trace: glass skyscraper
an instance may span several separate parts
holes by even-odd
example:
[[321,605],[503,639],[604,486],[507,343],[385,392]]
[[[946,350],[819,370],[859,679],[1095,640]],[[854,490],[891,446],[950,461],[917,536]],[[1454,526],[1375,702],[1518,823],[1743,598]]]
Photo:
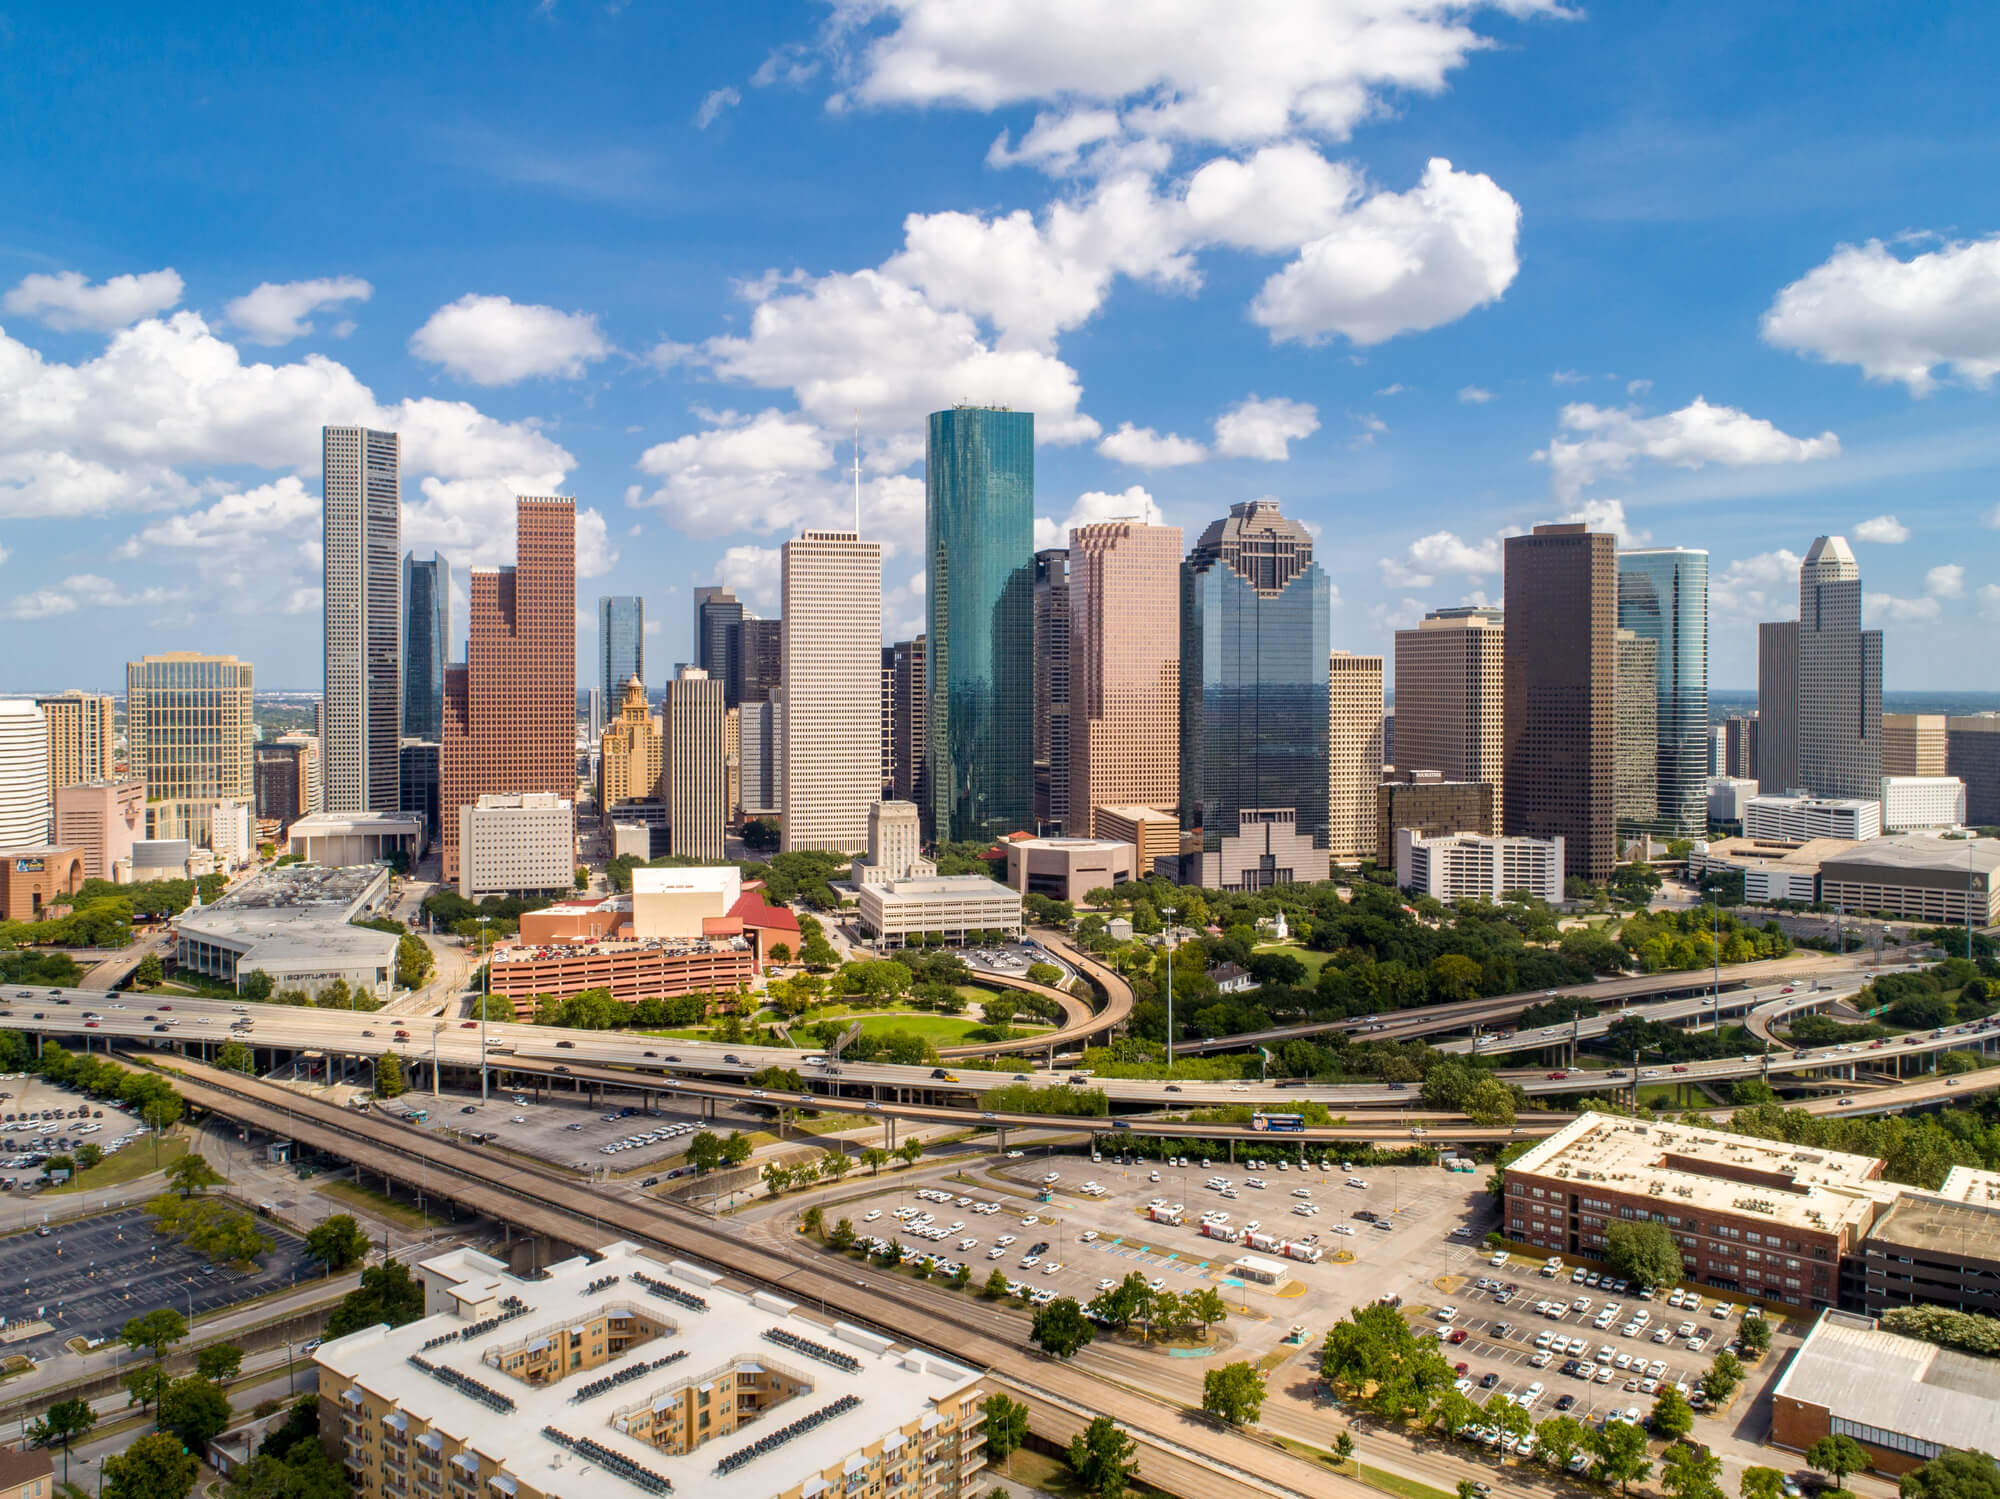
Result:
[[644,603],[640,596],[599,596],[598,607],[601,700],[606,706],[621,702],[625,685],[634,675],[644,681]]
[[438,743],[442,738],[442,697],[445,668],[450,656],[449,611],[450,585],[449,565],[440,553],[427,560],[418,560],[412,552],[403,558],[403,738]]
[[1706,789],[1709,761],[1708,684],[1708,552],[1698,549],[1660,547],[1618,552],[1618,628],[1656,642],[1657,811],[1651,825],[1633,830],[1700,838],[1707,828]]
[[714,679],[723,683],[725,707],[737,707],[742,699],[742,624],[745,616],[742,602],[726,587],[704,586],[694,589],[694,633],[691,651],[693,662]]
[[1202,832],[1200,869],[1184,868],[1182,876],[1216,888],[1250,888],[1329,877],[1329,579],[1313,560],[1311,536],[1269,499],[1232,505],[1229,517],[1210,524],[1182,565],[1181,801],[1183,826]]
[[926,457],[927,727],[930,748],[929,817],[931,835],[939,840],[982,839],[1034,828],[1033,512],[1034,508],[1034,434],[1032,413],[962,405],[930,414]]

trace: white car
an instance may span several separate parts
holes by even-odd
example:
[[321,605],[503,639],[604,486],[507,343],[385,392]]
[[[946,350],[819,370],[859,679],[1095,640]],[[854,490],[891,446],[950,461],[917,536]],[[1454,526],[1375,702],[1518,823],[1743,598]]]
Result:
[[1333,1226],[1332,1232],[1346,1236],[1353,1236],[1356,1231],[1350,1224],[1337,1224]]
[[863,1217],[863,1222],[872,1222],[878,1220],[882,1215],[880,1208],[875,1208],[869,1210]]
[[989,1260],[999,1259],[1005,1257],[1006,1251],[1004,1247],[996,1246],[989,1250],[986,1256]]
[[1023,1257],[1020,1263],[1022,1269],[1033,1269],[1039,1262],[1039,1256],[1030,1254]]
[[1367,1180],[1359,1177],[1347,1177],[1345,1183],[1345,1185],[1351,1188],[1366,1189],[1369,1184]]
[[1304,1198],[1309,1199],[1312,1195],[1310,1189],[1306,1188],[1292,1189],[1291,1195],[1296,1198]]
[[1493,1254],[1487,1261],[1489,1267],[1497,1268],[1506,1266],[1507,1257],[1504,1251]]
[[1097,1288],[1100,1292],[1114,1289],[1116,1282],[1108,1278],[1101,1278],[1097,1283]]
[[1459,1313],[1457,1306],[1447,1305],[1438,1309],[1434,1315],[1437,1321],[1444,1324],[1449,1324],[1456,1320]]
[[995,1240],[996,1245],[1005,1248],[1011,1246],[1016,1240],[1016,1236],[1009,1234],[1004,1234],[997,1237]]
[[957,1246],[960,1252],[970,1251],[978,1246],[979,1240],[973,1237],[961,1238]]
[[1061,1262],[1045,1262],[1042,1267],[1044,1275],[1052,1275],[1058,1272],[1063,1268]]
[[1086,1243],[1093,1242],[1097,1240],[1099,1236],[1098,1230],[1093,1229],[1088,1229],[1079,1234],[1079,1241]]

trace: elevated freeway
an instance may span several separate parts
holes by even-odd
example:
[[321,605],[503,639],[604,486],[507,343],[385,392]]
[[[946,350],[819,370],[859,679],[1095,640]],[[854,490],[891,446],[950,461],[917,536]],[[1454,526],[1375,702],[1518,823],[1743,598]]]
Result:
[[1064,1005],[1065,1021],[1059,1030],[1008,1041],[939,1048],[939,1056],[951,1059],[1001,1055],[1047,1053],[1103,1035],[1126,1023],[1135,1000],[1130,985],[1116,972],[1048,930],[1036,929],[1031,936],[1079,973],[1104,996],[1104,1003],[1094,1011],[1076,995],[1031,981],[981,969],[974,974],[977,982],[1034,993]]
[[1497,1032],[1433,1043],[1437,1050],[1455,1054],[1488,1057],[1574,1046],[1579,1042],[1598,1039],[1624,1019],[1637,1019],[1700,1030],[1731,1020],[1742,1020],[1759,1041],[1779,1045],[1763,1026],[1777,1017],[1825,1007],[1837,999],[1851,998],[1868,980],[1857,975],[1804,985],[1769,986],[1646,1005],[1634,1005],[1544,1027],[1508,1032]]

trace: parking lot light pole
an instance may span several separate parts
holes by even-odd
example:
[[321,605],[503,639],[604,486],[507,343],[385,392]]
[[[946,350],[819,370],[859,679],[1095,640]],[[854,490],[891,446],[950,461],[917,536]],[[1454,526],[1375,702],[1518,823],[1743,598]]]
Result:
[[489,917],[483,915],[478,918],[481,936],[480,949],[481,956],[482,988],[479,1010],[479,1019],[481,1102],[487,1102],[488,1096],[487,1034],[486,1030],[488,1003],[490,995],[490,969],[485,965],[486,943]]

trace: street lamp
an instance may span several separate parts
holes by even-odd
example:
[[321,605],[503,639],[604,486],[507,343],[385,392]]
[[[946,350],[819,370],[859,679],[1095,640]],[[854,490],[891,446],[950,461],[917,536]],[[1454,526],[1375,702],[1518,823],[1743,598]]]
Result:
[[1170,1070],[1174,1062],[1173,982],[1174,918],[1178,913],[1177,908],[1167,905],[1159,908],[1167,920],[1166,936],[1167,948],[1166,1045],[1165,1050],[1166,1061]]
[[480,1075],[482,1105],[488,1101],[488,1070],[486,1045],[487,1039],[486,1030],[488,1003],[490,996],[490,969],[486,963],[486,946],[489,917],[482,915],[477,918],[480,924],[480,940],[482,988],[479,1010],[480,1027],[479,1032],[481,1060]]

